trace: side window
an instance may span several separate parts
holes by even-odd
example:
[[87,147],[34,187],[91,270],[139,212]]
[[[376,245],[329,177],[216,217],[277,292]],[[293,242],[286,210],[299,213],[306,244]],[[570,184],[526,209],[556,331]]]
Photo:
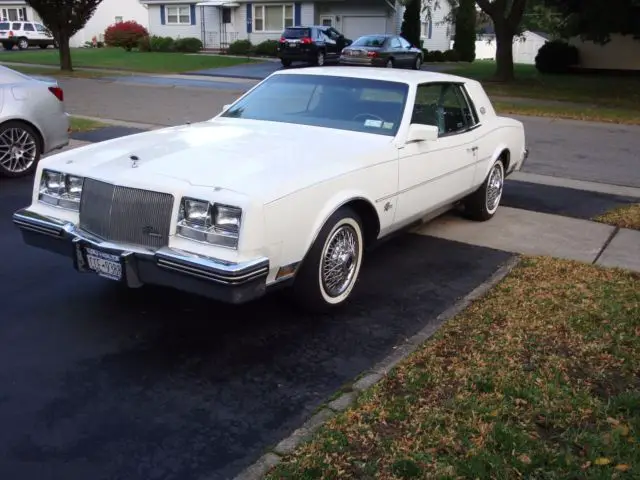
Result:
[[477,112],[469,94],[467,90],[463,85],[460,88],[462,92],[465,99],[465,103],[464,114],[466,118],[468,126],[470,127],[478,125],[480,122]]
[[34,26],[30,23],[25,23],[24,26],[24,30],[27,31],[35,31]]
[[21,30],[22,26],[22,24],[20,23],[13,23],[11,27],[12,30]]
[[442,84],[433,83],[429,84],[422,84],[417,87],[416,96],[412,116],[411,123],[435,126],[439,128],[440,135],[444,133],[444,125],[442,115],[439,106],[440,95],[442,90]]
[[444,134],[451,134],[458,133],[466,129],[470,126],[467,121],[469,108],[460,86],[455,84],[443,84],[443,88],[441,105],[444,117]]
[[390,42],[390,47],[394,49],[401,48],[402,48],[400,41],[398,38],[399,37],[393,37]]
[[402,48],[407,49],[411,47],[411,45],[407,40],[402,37],[398,37],[399,40],[401,44]]

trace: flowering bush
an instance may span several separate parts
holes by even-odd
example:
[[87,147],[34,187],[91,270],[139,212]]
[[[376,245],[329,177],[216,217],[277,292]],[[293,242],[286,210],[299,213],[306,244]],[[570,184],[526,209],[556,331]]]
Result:
[[139,41],[149,35],[147,30],[145,27],[134,21],[126,21],[124,22],[119,22],[109,26],[105,31],[104,38],[106,45],[113,47],[119,47],[124,48],[127,52],[138,46]]

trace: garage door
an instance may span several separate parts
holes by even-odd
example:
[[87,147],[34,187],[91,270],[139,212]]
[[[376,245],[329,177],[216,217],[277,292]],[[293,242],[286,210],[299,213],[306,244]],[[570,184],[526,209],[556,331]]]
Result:
[[386,33],[386,17],[380,16],[342,16],[342,33],[348,38],[354,40],[359,37],[365,35]]

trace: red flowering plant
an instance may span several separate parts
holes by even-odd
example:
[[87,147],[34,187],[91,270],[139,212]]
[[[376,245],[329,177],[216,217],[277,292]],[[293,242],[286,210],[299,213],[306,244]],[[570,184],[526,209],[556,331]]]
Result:
[[105,45],[112,47],[120,47],[128,51],[130,51],[137,46],[140,40],[150,35],[145,27],[134,21],[125,21],[110,25],[105,31],[104,35]]

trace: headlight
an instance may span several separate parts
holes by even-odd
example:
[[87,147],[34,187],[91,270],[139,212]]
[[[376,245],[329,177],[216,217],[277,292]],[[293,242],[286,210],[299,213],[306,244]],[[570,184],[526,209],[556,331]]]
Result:
[[178,220],[177,234],[187,238],[230,248],[237,248],[241,223],[242,210],[237,207],[219,204],[197,199],[183,197],[181,201]]
[[44,169],[41,175],[39,193],[39,200],[44,203],[60,207],[66,209],[78,211],[79,208],[84,178],[55,171]]

